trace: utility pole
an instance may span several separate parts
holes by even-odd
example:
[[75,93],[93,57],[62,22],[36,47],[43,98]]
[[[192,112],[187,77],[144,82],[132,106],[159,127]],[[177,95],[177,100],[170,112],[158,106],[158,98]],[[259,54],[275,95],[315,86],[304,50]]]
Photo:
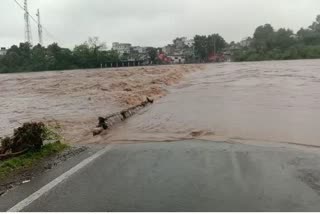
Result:
[[37,14],[36,14],[38,18],[38,30],[39,44],[42,46],[43,45],[43,41],[42,28],[40,14],[39,8],[37,11]]
[[25,41],[32,45],[32,35],[30,21],[29,19],[28,4],[27,0],[24,0],[24,8],[25,12],[24,16],[25,22]]

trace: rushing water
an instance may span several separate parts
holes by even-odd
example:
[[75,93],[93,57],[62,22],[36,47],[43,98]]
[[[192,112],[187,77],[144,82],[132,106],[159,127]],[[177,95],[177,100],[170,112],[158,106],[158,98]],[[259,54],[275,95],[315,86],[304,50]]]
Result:
[[171,93],[146,111],[126,123],[113,133],[113,140],[151,139],[166,140],[191,136],[204,135],[219,136],[229,139],[242,139],[277,142],[286,142],[320,146],[320,60],[298,60],[296,61],[282,61],[212,64],[207,66],[204,71],[191,74],[183,83],[171,89]]
[[103,69],[80,70],[68,71],[11,74],[0,74],[0,137],[11,134],[13,129],[25,122],[36,121],[52,122],[60,124],[63,130],[63,135],[69,143],[87,143],[92,141],[92,130],[97,124],[97,117],[120,111],[124,108],[134,105],[139,104],[144,101],[146,96],[155,98],[160,97],[165,95],[167,86],[178,82],[188,73],[201,69],[201,65],[172,65],[167,66],[157,66]]
[[[126,122],[108,135],[94,140],[104,143],[110,140],[166,140],[198,137],[279,142],[287,142],[310,145],[320,145],[320,60],[298,60],[291,61],[257,62],[212,64],[205,66],[204,70],[195,73],[190,72],[183,81],[169,89],[169,94],[158,101],[152,106]],[[148,87],[158,87],[164,80],[179,79],[179,73],[184,67],[160,67],[145,68],[138,68],[120,71],[116,70],[108,72],[103,70],[89,71],[47,72],[39,73],[4,75],[0,75],[0,136],[11,133],[13,128],[17,127],[20,123],[32,120],[57,120],[68,128],[67,133],[71,140],[88,142],[92,137],[92,130],[97,122],[97,117],[121,110],[114,97],[125,95],[129,97],[138,94],[154,94]],[[154,80],[160,78],[161,82],[156,85]],[[122,91],[129,87],[133,92]]]

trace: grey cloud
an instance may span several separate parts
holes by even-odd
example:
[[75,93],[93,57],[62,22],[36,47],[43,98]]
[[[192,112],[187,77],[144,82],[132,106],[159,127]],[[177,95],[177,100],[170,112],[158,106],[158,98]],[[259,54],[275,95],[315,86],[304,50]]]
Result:
[[[52,39],[46,32],[44,36],[47,44],[57,40],[62,46],[72,47],[84,41],[90,36],[99,36],[102,41],[108,42],[109,46],[113,41],[128,42],[139,45],[163,46],[177,36],[185,36],[192,37],[196,34],[220,33],[228,41],[238,41],[245,37],[250,36],[258,25],[269,23],[276,28],[287,27],[297,31],[300,27],[305,27],[311,24],[320,10],[320,1],[316,0],[193,0],[29,0],[31,14],[35,14],[36,9],[41,8],[43,24],[54,36]],[[1,0],[0,7],[0,22],[1,26],[0,37],[0,46],[9,46],[24,40],[24,32],[23,11],[15,5],[14,0]],[[37,41],[36,25],[32,24],[34,42]]]

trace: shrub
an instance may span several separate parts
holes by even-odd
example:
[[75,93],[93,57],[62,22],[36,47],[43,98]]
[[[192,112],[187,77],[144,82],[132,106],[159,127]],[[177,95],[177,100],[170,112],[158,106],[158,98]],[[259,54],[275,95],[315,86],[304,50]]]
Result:
[[13,153],[22,151],[28,149],[40,150],[43,145],[43,138],[45,131],[45,125],[42,123],[24,123],[22,127],[19,128],[14,130],[14,136],[13,134],[11,149]]
[[9,151],[11,151],[11,153],[17,153],[29,150],[40,150],[43,145],[43,141],[45,138],[48,132],[44,124],[42,123],[24,123],[22,127],[18,127],[20,128],[14,130],[14,134],[11,138],[7,137],[1,140],[1,150],[3,154]]

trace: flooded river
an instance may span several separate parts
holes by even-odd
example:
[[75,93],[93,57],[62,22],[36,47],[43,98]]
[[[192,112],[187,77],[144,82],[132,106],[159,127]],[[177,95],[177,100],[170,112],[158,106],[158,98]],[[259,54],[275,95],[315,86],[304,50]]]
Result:
[[111,137],[114,141],[141,140],[170,140],[196,137],[235,140],[246,140],[266,142],[282,142],[320,146],[320,60],[299,60],[297,61],[257,62],[213,64],[207,65],[204,71],[190,74],[187,79],[180,84],[170,89],[170,94],[160,100],[153,106],[124,124],[113,132]]
[[[320,146],[320,74],[320,60],[298,60],[292,61],[233,63],[199,65],[146,67],[103,70],[89,70],[0,75],[0,136],[10,134],[14,128],[23,122],[32,121],[56,121],[62,125],[63,133],[69,142],[77,143],[121,141],[125,142],[137,140],[154,140],[165,141],[177,139],[200,138],[270,142],[284,142]],[[156,103],[109,133],[93,138],[92,130],[97,123],[97,118],[123,109],[141,102],[147,96],[153,97],[157,99]]]
[[12,134],[14,128],[19,127],[23,122],[38,121],[48,122],[53,125],[59,124],[62,129],[62,134],[69,143],[84,143],[91,142],[92,138],[92,129],[97,125],[99,116],[105,116],[108,114],[120,111],[131,106],[139,104],[148,97],[156,99],[166,96],[168,87],[178,83],[188,74],[202,69],[203,65],[171,65],[169,66],[157,66],[105,69],[76,70],[72,71],[7,74],[0,74],[0,137]]

